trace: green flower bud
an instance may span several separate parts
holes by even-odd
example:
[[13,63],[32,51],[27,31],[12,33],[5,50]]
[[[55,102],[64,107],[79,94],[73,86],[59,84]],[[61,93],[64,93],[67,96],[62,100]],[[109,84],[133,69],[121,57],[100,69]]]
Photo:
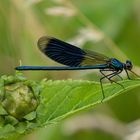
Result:
[[22,80],[17,81],[13,80],[14,81],[13,84],[10,80],[10,83],[6,83],[4,86],[3,95],[2,93],[1,100],[1,104],[2,106],[8,114],[14,117],[19,120],[21,120],[30,113],[35,111],[37,107],[39,102],[37,96],[36,98],[37,94],[35,93],[33,93],[37,90],[32,87],[35,87],[31,81],[26,81],[25,78],[23,82]]

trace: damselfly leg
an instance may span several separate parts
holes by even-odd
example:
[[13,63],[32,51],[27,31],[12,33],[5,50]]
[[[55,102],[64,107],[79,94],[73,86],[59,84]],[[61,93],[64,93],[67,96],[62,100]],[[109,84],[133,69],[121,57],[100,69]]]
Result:
[[113,82],[117,84],[123,88],[125,87],[121,84],[111,79],[115,76],[117,76],[122,77],[118,75],[123,71],[119,70],[121,71],[114,71],[114,72],[107,75],[106,75],[102,72],[108,71],[112,72],[112,70],[108,70],[104,69],[102,70],[100,70],[100,72],[103,76],[104,77],[100,78],[101,89],[102,91],[103,99],[101,100],[104,100],[105,96],[103,88],[102,80],[106,78],[112,83],[113,83]]

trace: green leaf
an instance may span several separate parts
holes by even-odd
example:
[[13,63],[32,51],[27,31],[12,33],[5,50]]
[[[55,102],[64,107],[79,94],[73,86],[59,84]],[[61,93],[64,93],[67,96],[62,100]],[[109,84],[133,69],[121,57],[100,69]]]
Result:
[[40,96],[40,104],[37,109],[38,119],[39,123],[45,125],[50,123],[54,123],[61,120],[70,115],[83,110],[95,107],[97,104],[101,104],[120,94],[125,92],[136,87],[140,86],[140,81],[139,79],[137,80],[125,80],[118,82],[124,86],[124,88],[117,84],[105,84],[103,85],[106,98],[102,101],[102,94],[101,90],[100,83],[89,81],[70,80],[64,81],[49,81],[44,84],[44,88],[41,93]]
[[108,83],[103,85],[105,95],[106,99],[102,100],[102,95],[100,83],[95,82],[91,81],[78,80],[52,81],[45,81],[37,82],[29,80],[24,77],[20,74],[16,74],[16,76],[2,76],[0,80],[0,106],[1,110],[0,117],[0,127],[1,129],[0,134],[0,138],[1,138],[17,134],[21,134],[26,133],[36,128],[46,126],[52,123],[56,123],[69,116],[77,112],[96,107],[97,104],[102,104],[105,102],[118,95],[136,87],[140,86],[140,79],[134,80],[125,80],[118,82],[126,88],[124,90],[120,85],[116,84],[112,84]]

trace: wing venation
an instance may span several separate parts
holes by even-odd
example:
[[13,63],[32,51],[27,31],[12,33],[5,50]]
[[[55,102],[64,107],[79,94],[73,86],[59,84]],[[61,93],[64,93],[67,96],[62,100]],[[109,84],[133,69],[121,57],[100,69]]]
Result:
[[42,37],[38,40],[38,46],[41,51],[50,58],[55,61],[62,64],[69,66],[87,66],[99,64],[106,64],[106,63],[109,59],[109,58],[101,54],[87,50],[83,50],[75,46],[65,42],[58,39],[46,36]]

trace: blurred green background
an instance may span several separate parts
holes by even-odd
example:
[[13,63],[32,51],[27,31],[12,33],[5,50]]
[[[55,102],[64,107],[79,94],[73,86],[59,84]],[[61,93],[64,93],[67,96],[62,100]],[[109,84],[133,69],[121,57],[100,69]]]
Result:
[[[1,0],[0,5],[0,74],[14,74],[15,72],[14,67],[22,63],[22,65],[59,65],[43,55],[38,49],[36,44],[39,37],[46,35],[53,36],[69,42],[82,48],[86,48],[103,53],[108,56],[117,58],[125,62],[126,59],[131,59],[135,65],[135,72],[140,74],[140,70],[138,66],[140,66],[139,56],[140,52],[140,0],[85,0],[87,1],[81,0]],[[140,139],[140,94],[139,95],[140,87],[134,90],[113,99],[105,104],[100,105],[93,110],[88,111],[77,114],[57,124],[51,125],[46,128],[42,128],[24,136],[15,137],[8,139],[35,140],[81,140],[118,140],[122,139],[127,140],[136,140]],[[41,80],[42,78],[53,79],[84,79],[98,81],[100,76],[99,71],[91,71],[67,72],[64,71],[60,72],[23,72],[27,77],[34,80]],[[124,73],[122,76],[126,77]]]

